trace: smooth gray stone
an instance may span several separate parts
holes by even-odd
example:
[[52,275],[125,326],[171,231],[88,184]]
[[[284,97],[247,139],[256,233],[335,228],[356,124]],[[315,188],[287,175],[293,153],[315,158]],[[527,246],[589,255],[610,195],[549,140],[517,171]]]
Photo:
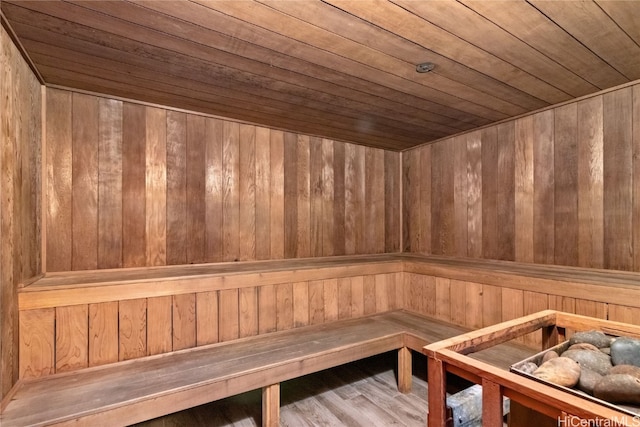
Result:
[[576,387],[580,390],[585,392],[592,395],[596,384],[601,380],[603,376],[589,369],[585,368],[581,368],[579,381]]
[[604,347],[608,347],[611,342],[611,337],[607,336],[603,332],[594,330],[586,331],[577,332],[570,338],[569,343],[571,345],[582,343],[588,343],[593,345],[599,348]]
[[586,350],[568,350],[562,353],[562,357],[569,358],[579,363],[580,367],[589,369],[601,375],[606,375],[611,367],[612,367],[611,358],[607,355],[598,351]]
[[629,365],[640,366],[640,340],[626,337],[620,337],[611,344],[611,357],[614,365],[623,365],[621,364]]

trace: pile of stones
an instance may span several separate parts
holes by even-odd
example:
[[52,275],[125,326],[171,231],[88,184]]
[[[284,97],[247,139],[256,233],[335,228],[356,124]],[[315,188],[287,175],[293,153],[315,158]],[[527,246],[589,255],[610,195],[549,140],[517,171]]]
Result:
[[[640,405],[640,339],[628,337],[611,337],[599,331],[576,332],[570,339],[568,348],[559,354],[553,350],[549,350],[542,355],[539,365],[532,362],[528,362],[519,367],[520,371],[530,374],[544,381],[570,388],[574,388],[597,398],[611,403],[629,405]],[[639,409],[633,409],[635,413]]]

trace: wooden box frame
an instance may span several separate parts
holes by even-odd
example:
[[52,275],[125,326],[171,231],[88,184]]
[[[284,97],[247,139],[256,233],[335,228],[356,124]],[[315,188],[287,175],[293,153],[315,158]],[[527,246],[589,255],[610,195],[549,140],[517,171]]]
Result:
[[515,402],[547,416],[559,420],[558,425],[603,425],[640,426],[640,418],[613,409],[474,359],[470,354],[542,329],[542,350],[551,347],[564,340],[567,329],[578,331],[595,329],[611,335],[640,337],[640,327],[633,325],[550,310],[540,312],[467,333],[425,346],[422,351],[428,356],[429,413],[428,418],[428,427],[443,427],[446,422],[446,373],[451,373],[483,386],[482,406],[482,426],[503,426],[502,397],[506,396]]

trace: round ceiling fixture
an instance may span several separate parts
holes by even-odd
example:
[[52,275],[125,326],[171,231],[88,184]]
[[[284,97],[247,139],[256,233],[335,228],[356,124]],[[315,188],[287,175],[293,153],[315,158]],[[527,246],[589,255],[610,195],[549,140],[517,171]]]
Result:
[[435,64],[434,64],[430,62],[424,62],[426,63],[421,63],[416,65],[416,71],[419,73],[426,73],[431,71],[435,68]]

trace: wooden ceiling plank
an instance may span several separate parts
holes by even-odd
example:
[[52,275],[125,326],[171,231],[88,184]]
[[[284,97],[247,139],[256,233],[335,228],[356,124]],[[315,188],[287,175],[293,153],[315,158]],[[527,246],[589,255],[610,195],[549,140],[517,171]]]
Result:
[[[143,48],[138,47],[129,40],[112,35],[100,35],[94,31],[83,34],[95,43],[99,43],[90,48],[94,54],[101,55],[108,46],[117,47],[124,51],[128,45],[130,50],[135,53],[128,56],[131,60],[138,61],[137,65],[142,65],[147,61],[152,61],[155,56],[161,57],[164,53],[158,53],[158,50]],[[421,124],[431,126],[430,120],[439,120],[440,124],[434,124],[439,132],[450,132],[464,129],[470,126],[456,126],[453,120],[440,116],[423,117],[415,118],[414,123],[423,120],[427,120]],[[206,70],[205,65],[193,59],[176,52],[167,52],[165,57],[166,63],[161,69],[172,65],[170,61],[176,61],[180,67],[186,64],[192,64],[193,69]],[[78,38],[81,30],[70,28],[71,24],[52,20],[58,18],[48,17],[41,17],[37,19],[40,27],[49,26],[66,33],[71,33]],[[255,88],[256,84],[268,86],[269,77],[260,76],[239,70],[232,75],[219,76],[213,75],[212,79],[237,78],[238,74],[245,76],[244,81],[254,85],[251,89]],[[16,22],[25,21],[34,22],[33,11],[20,13],[20,9],[9,9],[10,13]],[[397,117],[403,115],[410,118],[412,111],[406,111],[398,112]],[[277,92],[282,89],[281,85],[274,88]],[[228,69],[221,66],[221,72]],[[384,114],[392,115],[387,110]],[[391,109],[398,110],[395,105]],[[47,39],[52,37],[40,36]],[[378,105],[385,104],[378,101]],[[55,37],[62,38],[61,34]],[[31,33],[35,32],[32,28]],[[29,37],[28,33],[25,37]]]
[[[191,43],[187,46],[179,45],[174,47],[174,55],[179,55],[182,47],[183,52],[203,60],[213,57],[222,62],[236,66],[238,70],[249,69],[260,71],[269,76],[276,75],[280,78],[286,78],[286,71],[264,63],[242,60],[242,58],[212,49],[205,46]],[[77,17],[77,21],[90,23],[93,27],[105,30],[114,30],[114,25],[101,14],[89,15],[82,9],[77,9],[72,13],[61,8],[73,6],[65,3],[61,5],[48,2],[44,3],[27,3],[24,7],[30,7],[32,11],[42,10],[53,16],[68,17],[72,15]],[[417,102],[420,98],[416,98],[412,106],[402,107],[406,115],[411,115],[418,106],[436,115],[442,115],[446,117],[452,117],[470,125],[486,123],[486,120],[475,119],[457,111],[448,109],[440,105],[427,102]],[[136,38],[142,42],[154,39],[143,31],[146,29],[135,26],[127,26],[122,29],[121,33]],[[336,81],[348,85],[352,85],[359,82],[349,79],[342,79],[334,73],[326,77],[327,81]],[[165,50],[171,48],[170,43],[175,43],[175,40],[163,39],[155,44]],[[372,89],[377,95],[381,94],[380,89],[374,85],[368,84],[358,89]],[[350,91],[343,86],[336,89],[340,94]],[[436,121],[436,116],[422,117],[427,120]],[[106,34],[107,39],[101,43],[107,43],[114,36]],[[94,37],[95,43],[100,43],[91,32],[86,37]],[[288,56],[285,63],[290,64],[294,59]],[[228,67],[221,66],[217,71],[222,72]],[[99,7],[99,3],[91,2],[90,6]],[[452,123],[448,118],[440,123]],[[118,4],[118,8],[126,8],[126,5]],[[124,43],[125,39],[118,39],[117,43]],[[307,86],[309,81],[305,80],[301,85]],[[229,43],[239,43],[230,39]],[[165,2],[154,2],[158,4],[165,4]],[[326,83],[335,87],[335,83]],[[299,75],[294,77],[299,79]],[[385,93],[389,93],[388,89]],[[409,98],[405,96],[401,98]]]
[[[640,78],[640,46],[635,43],[594,1],[574,1],[568,2],[564,1],[538,0],[530,0],[530,3],[583,44],[629,79],[634,80]],[[640,15],[640,2],[632,1],[633,6],[632,13],[636,20]]]
[[[465,41],[495,56],[569,94],[573,97],[578,97],[594,92],[599,89],[573,72],[549,58],[496,25],[492,22],[476,12],[455,0],[447,0],[420,2],[401,0],[391,0],[396,4]],[[452,15],[456,18],[451,19]]]
[[[65,80],[68,75],[55,75],[61,71],[57,68],[48,69],[44,66],[42,67],[55,76],[57,82],[53,87],[69,88],[94,94],[127,99],[154,104],[220,117],[220,108],[211,109],[215,103],[158,91],[152,88],[134,87],[123,81],[116,82],[79,73],[74,80]],[[271,117],[267,123],[261,115],[262,125],[255,118],[255,114],[253,110],[230,109],[224,114],[223,118],[286,131],[331,139],[344,142],[397,151],[420,144],[423,141],[411,142],[389,138],[372,137],[362,133],[352,138],[346,138],[344,133],[338,132],[334,129],[315,125],[309,126],[302,126],[297,122],[286,117]],[[221,109],[227,108],[229,106],[220,104]]]
[[[492,120],[499,120],[508,116],[508,115],[477,103],[471,102],[463,98],[461,93],[458,97],[385,72],[378,72],[373,68],[336,54],[316,48],[298,41],[297,37],[302,37],[306,31],[294,27],[296,37],[286,36],[278,40],[275,49],[294,49],[298,57],[303,58],[311,62],[320,60],[320,65],[330,65],[334,69],[357,77],[382,87],[386,87],[405,94],[410,94],[423,100],[428,100],[443,105],[449,105],[461,111]],[[272,17],[264,22],[265,11],[269,8],[263,8],[257,13],[252,9],[258,3],[250,2],[234,2],[230,1],[212,2],[201,0],[192,0],[212,10],[218,11],[258,27],[273,22]],[[275,36],[280,33],[270,32],[269,36],[261,38],[264,43],[275,42]]]
[[318,0],[289,0],[285,2],[276,0],[258,0],[274,8],[329,31],[333,32],[358,43],[368,45],[372,48],[414,65],[428,60],[436,64],[436,68],[432,73],[439,74],[468,86],[476,87],[501,99],[507,100],[528,110],[543,108],[549,104],[543,101],[461,64],[423,47],[414,42],[370,24],[337,8]]
[[[504,0],[496,1],[458,0],[467,6],[529,45],[588,81],[600,89],[604,89],[626,83],[628,79],[607,63],[572,37],[555,23],[551,21],[539,11],[525,1]],[[606,5],[612,3],[607,1]]]
[[599,6],[611,19],[615,21],[626,34],[634,40],[636,44],[640,45],[640,6],[637,1],[627,1],[595,0]]
[[[138,31],[130,30],[121,32],[142,43],[153,43],[179,52],[188,48],[194,50],[191,54],[205,61],[209,55],[231,55],[237,58],[242,58],[236,54],[244,55],[253,47],[252,42],[261,43],[271,33],[266,35],[254,26],[238,21],[230,22],[228,17],[207,13],[207,9],[195,11],[185,7],[183,2],[162,1],[140,2],[134,3],[150,8],[140,12],[149,15],[149,10],[166,9],[174,15],[163,17],[170,23],[174,21],[175,16],[184,17],[179,30],[170,34],[172,25],[163,26],[163,34],[159,34],[156,29],[142,27],[130,22]],[[365,79],[337,71],[330,66],[326,67],[317,61],[315,54],[304,59],[305,64],[304,75],[316,78],[321,78],[329,82],[336,82],[342,86],[356,88],[361,91],[372,92],[380,96],[392,96],[394,100],[422,108],[429,111],[466,122],[473,122],[476,116],[481,121],[487,119],[452,107],[421,98],[412,94],[392,91],[387,87],[373,84]],[[279,58],[282,53],[271,49],[268,56],[264,56],[264,48],[253,51],[263,55],[262,61],[243,63],[243,69],[264,68],[264,74],[271,74],[277,71],[276,65],[284,71],[292,71],[293,63],[302,61],[296,56],[303,52],[300,48],[284,52],[287,56]],[[127,4],[95,1],[80,4],[84,7],[104,13],[108,13],[122,20],[119,24],[128,20],[136,13],[135,9],[126,9]],[[216,47],[218,54],[211,48],[212,36],[228,32],[228,36]],[[251,40],[248,45],[241,44],[240,33],[254,36],[256,40]],[[173,39],[163,38],[163,43],[157,43],[153,38],[173,36]],[[156,32],[151,41],[145,31]],[[233,64],[228,56],[223,62]],[[191,25],[191,21],[198,21],[200,25]],[[213,32],[202,33],[205,28]],[[164,19],[156,14],[155,19]],[[96,27],[103,24],[91,23]],[[105,32],[110,29],[102,28]],[[279,42],[274,45],[278,48]]]
[[570,95],[500,59],[464,41],[410,13],[394,4],[378,0],[363,0],[359,1],[341,0],[322,0],[328,3],[364,20],[415,42],[442,55],[494,78],[552,104],[558,103],[571,99]]
[[44,51],[39,51],[31,46],[34,57],[39,58],[39,63],[50,68],[58,65],[60,69],[73,70],[87,74],[100,69],[106,71],[104,75],[116,73],[123,74],[140,79],[157,82],[167,91],[173,90],[176,94],[188,90],[193,94],[207,94],[208,99],[227,100],[229,105],[238,105],[238,103],[248,106],[254,105],[254,109],[258,110],[266,106],[290,117],[302,121],[312,118],[316,124],[352,132],[355,130],[362,131],[366,129],[366,133],[372,136],[384,137],[391,134],[398,138],[406,138],[413,141],[421,135],[435,137],[439,136],[427,130],[413,132],[397,128],[390,128],[379,123],[376,117],[366,116],[344,116],[335,111],[330,113],[290,104],[265,102],[259,97],[248,94],[241,96],[236,92],[231,93],[214,85],[207,85],[187,79],[183,80],[184,84],[179,87],[173,85],[174,80],[153,72],[129,69],[118,64],[101,59],[91,58],[87,59],[74,52],[69,52],[63,56],[53,56]]
[[[250,23],[261,27],[314,47],[319,50],[348,60],[372,69],[373,75],[380,75],[384,79],[388,78],[379,72],[386,73],[390,76],[404,80],[398,80],[407,91],[419,94],[427,88],[424,94],[426,98],[447,104],[452,103],[446,98],[441,98],[442,94],[471,102],[511,116],[523,113],[525,109],[513,103],[459,82],[437,73],[422,74],[416,73],[415,62],[404,61],[363,44],[317,26],[281,10],[282,6],[286,9],[289,2],[253,2],[249,3],[225,2],[224,12],[243,20],[250,19]],[[349,64],[349,70],[354,67]]]
[[[204,93],[197,87],[193,88],[188,84],[179,88],[158,80],[155,75],[146,76],[137,76],[125,71],[116,71],[102,68],[101,78],[108,81],[115,82],[127,83],[132,87],[138,87],[147,90],[161,91],[194,98],[194,93],[201,93],[200,100],[207,101],[213,105],[218,105],[219,114],[232,115],[231,117],[247,117],[247,111],[252,111],[252,121],[259,123],[264,123],[263,117],[286,117],[287,123],[304,125],[306,129],[313,128],[317,134],[319,130],[330,129],[337,132],[345,139],[352,140],[366,136],[369,140],[386,141],[387,135],[394,134],[387,131],[379,131],[377,124],[372,121],[365,123],[366,119],[360,120],[351,120],[350,125],[339,117],[329,118],[312,111],[302,112],[295,114],[274,106],[257,103],[249,99],[244,101],[226,97],[222,94],[214,93]],[[55,67],[57,71],[51,74],[52,78],[62,71],[75,69],[74,80],[87,81],[77,76],[92,76],[96,74],[97,67],[52,57],[45,58],[41,55],[33,55],[40,59],[43,70],[49,70]],[[416,140],[420,135],[407,136],[395,134],[395,140],[410,143]],[[58,80],[55,84],[61,84]],[[241,111],[240,115],[236,112]]]

